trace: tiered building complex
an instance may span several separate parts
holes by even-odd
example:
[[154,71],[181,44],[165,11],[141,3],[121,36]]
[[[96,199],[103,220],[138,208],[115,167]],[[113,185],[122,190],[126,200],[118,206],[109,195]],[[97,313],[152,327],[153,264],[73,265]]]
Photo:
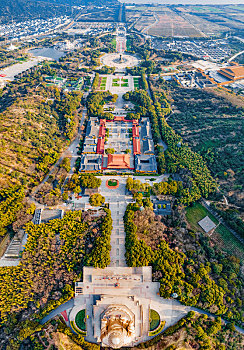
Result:
[[104,172],[114,170],[119,172],[132,171],[144,173],[157,173],[157,165],[154,153],[154,143],[152,137],[150,122],[148,118],[143,118],[139,121],[134,119],[130,121],[123,116],[115,116],[113,120],[98,119],[94,117],[89,119],[87,126],[81,159],[80,172]]

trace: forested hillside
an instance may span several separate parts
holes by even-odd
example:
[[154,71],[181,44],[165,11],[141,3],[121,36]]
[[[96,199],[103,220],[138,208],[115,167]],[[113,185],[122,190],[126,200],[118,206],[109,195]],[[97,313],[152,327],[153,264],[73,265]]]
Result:
[[167,84],[170,90],[168,95],[172,96],[174,107],[174,113],[169,117],[168,122],[174,129],[191,147],[195,151],[202,155],[213,175],[218,178],[221,188],[232,203],[242,206],[243,196],[243,151],[243,133],[244,123],[243,119],[244,113],[244,101],[242,97],[235,97],[221,91],[203,90],[187,90],[172,84]]
[[[112,226],[111,211],[105,208],[98,217],[94,218],[88,212],[74,211],[67,212],[63,218],[52,220],[46,224],[34,225],[31,221],[25,226],[29,237],[20,264],[16,267],[5,267],[0,269],[0,325],[0,346],[13,341],[19,344],[30,335],[41,328],[37,321],[41,319],[53,309],[67,300],[73,297],[73,282],[80,278],[83,266],[89,264],[105,268],[110,262],[109,256],[110,246],[110,237]],[[11,329],[11,337],[8,333],[6,329]],[[15,324],[18,318],[18,325]]]
[[[151,209],[150,201],[143,200],[141,204],[138,200],[136,204],[129,204],[124,217],[126,236],[126,259],[128,266],[142,266],[153,265],[154,279],[160,281],[160,295],[165,298],[170,298],[173,292],[177,294],[177,299],[183,304],[200,308],[222,316],[227,319],[241,325],[243,324],[242,307],[242,299],[243,282],[241,274],[241,267],[240,260],[234,256],[229,256],[221,251],[205,236],[201,234],[196,234],[189,230],[185,229],[178,229],[175,225],[183,226],[184,218],[178,215],[178,219],[171,222],[166,218],[162,218],[163,224]],[[145,210],[140,210],[142,203]]]
[[[1,220],[0,229],[0,241],[6,235],[8,226],[12,224],[16,219],[17,212],[23,209],[23,200],[27,191],[31,189],[40,182],[49,170],[51,165],[55,163],[59,157],[61,151],[70,143],[77,129],[78,122],[80,117],[78,111],[81,101],[82,93],[78,91],[63,94],[56,88],[46,86],[42,77],[43,73],[50,73],[49,65],[45,65],[41,70],[36,70],[32,75],[28,75],[9,85],[2,90],[0,113],[0,184],[1,188],[0,195],[0,216]],[[58,193],[50,185],[49,192],[54,195]]]
[[[44,174],[48,172],[50,165],[56,162],[59,153],[72,137],[78,121],[77,114],[74,113],[79,106],[81,95],[80,93],[72,93],[63,95],[61,100],[60,91],[53,89],[46,89],[41,85],[38,89],[30,88],[30,93],[22,95],[21,99],[16,92],[17,97],[13,103],[0,114],[1,138],[1,156],[0,163],[1,185],[4,186],[9,183],[20,183],[24,185],[28,184],[29,186],[37,184]],[[12,87],[13,95],[16,87]],[[36,74],[37,81],[39,73]]]
[[71,11],[66,1],[66,4],[54,3],[53,1],[47,2],[43,1],[27,0],[10,0],[6,1],[4,0],[0,0],[0,17],[1,23],[7,23],[12,20],[20,21],[24,21],[29,19],[40,18],[48,18],[56,16],[66,15],[70,15]]
[[0,22],[5,23],[9,22],[13,19],[17,21],[22,21],[30,19],[39,18],[48,18],[56,16],[67,15],[72,15],[71,6],[88,5],[103,5],[107,3],[111,4],[117,2],[116,0],[110,1],[106,0],[102,1],[98,0],[42,0],[10,0],[6,1],[4,0],[0,0]]

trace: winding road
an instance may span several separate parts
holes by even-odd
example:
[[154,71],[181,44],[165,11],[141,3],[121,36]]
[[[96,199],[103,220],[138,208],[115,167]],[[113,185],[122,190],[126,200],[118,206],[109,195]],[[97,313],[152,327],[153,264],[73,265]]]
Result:
[[241,51],[237,53],[230,58],[229,57],[228,62],[231,62],[232,61],[237,57],[243,54],[244,54],[244,50],[242,51]]

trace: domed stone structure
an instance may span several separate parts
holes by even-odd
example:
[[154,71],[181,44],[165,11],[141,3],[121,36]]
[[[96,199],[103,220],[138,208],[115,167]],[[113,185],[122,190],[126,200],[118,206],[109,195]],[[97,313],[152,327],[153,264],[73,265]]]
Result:
[[145,267],[108,267],[104,269],[99,269],[91,267],[83,267],[83,282],[76,282],[75,287],[75,292],[74,305],[69,315],[70,322],[74,322],[77,312],[86,308],[86,333],[85,340],[89,342],[98,344],[105,348],[116,349],[133,347],[152,338],[156,334],[150,334],[150,309],[157,310],[161,320],[166,320],[166,326],[171,326],[188,313],[189,307],[180,305],[178,301],[162,299],[159,295],[159,290],[160,284],[157,282],[152,282],[152,268],[149,266]]
[[102,315],[101,324],[101,340],[104,346],[109,346],[115,349],[121,348],[121,347],[129,344],[133,341],[135,334],[134,319],[134,315],[126,306],[122,305],[113,305],[108,307]]
[[83,282],[76,282],[75,297],[74,306],[70,315],[70,320],[74,319],[77,312],[80,308],[86,309],[86,324],[87,334],[85,338],[88,342],[100,344],[103,348],[118,349],[125,347],[132,347],[139,343],[150,339],[149,332],[149,313],[151,300],[159,291],[159,282],[152,282],[152,271],[151,267],[139,267],[135,268],[129,267],[108,267],[104,269],[97,269],[90,267],[83,267]]

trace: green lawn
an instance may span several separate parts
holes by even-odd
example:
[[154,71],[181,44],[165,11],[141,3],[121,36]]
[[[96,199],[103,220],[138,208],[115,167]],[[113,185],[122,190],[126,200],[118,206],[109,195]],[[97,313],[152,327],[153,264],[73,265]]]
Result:
[[131,40],[128,38],[126,42],[126,46],[127,50],[130,50],[131,48]]
[[114,80],[113,78],[113,83],[115,83],[119,81],[121,79],[116,78]]
[[160,322],[160,318],[159,313],[152,309],[150,309],[150,331],[153,331],[154,330],[159,326]]
[[114,38],[111,40],[111,44],[115,50],[116,48],[116,38]]
[[128,83],[123,83],[122,82],[121,87],[128,87],[129,86]]
[[[244,248],[239,241],[222,223],[216,229],[213,235],[216,239],[217,244],[219,244],[221,248],[229,253],[229,254],[238,256],[240,258],[244,259]],[[193,231],[204,232],[198,224],[198,222],[206,216],[207,216],[216,224],[218,224],[218,220],[204,207],[200,203],[196,203],[191,207],[186,208],[186,217],[188,222],[190,226]]]
[[198,224],[198,222],[206,216],[210,216],[208,217],[216,224],[218,224],[218,220],[204,207],[199,203],[195,203],[192,207],[188,207],[186,210],[186,216],[187,220],[191,227],[193,231],[199,231],[204,232]]
[[81,310],[76,314],[75,318],[75,322],[78,328],[83,331],[86,331],[86,322],[85,324],[86,310],[84,309],[82,310]]
[[112,83],[112,86],[115,87],[119,87],[121,85],[117,83]]
[[122,82],[128,82],[128,79],[124,78],[122,78]]

